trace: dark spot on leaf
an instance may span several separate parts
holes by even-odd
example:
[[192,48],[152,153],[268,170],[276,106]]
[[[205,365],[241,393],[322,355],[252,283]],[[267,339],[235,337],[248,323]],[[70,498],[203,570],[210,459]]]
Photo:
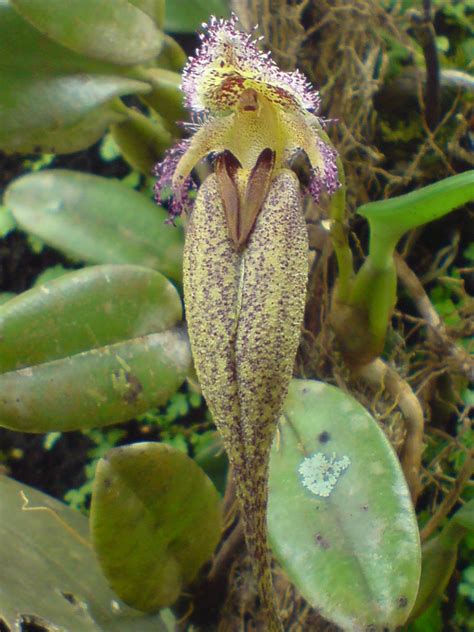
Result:
[[33,149],[33,153],[37,154],[40,153],[41,153],[41,146],[39,145],[35,145]]
[[362,511],[368,511],[369,507],[366,503],[365,506],[364,504],[361,508]]
[[302,389],[302,393],[304,394],[308,393],[309,389],[305,387],[305,388]]
[[406,596],[400,596],[397,603],[399,608],[405,608],[408,604],[408,600]]
[[20,403],[20,398],[16,398],[15,402],[16,400],[16,403]]
[[328,540],[324,538],[322,534],[318,532],[315,536],[315,540],[317,545],[321,547],[322,549],[326,550],[330,548],[330,544]]
[[330,440],[331,436],[329,432],[326,431],[322,431],[318,436],[318,438],[319,442],[323,443],[327,443]]
[[[103,485],[105,489],[109,489],[111,487],[112,483],[112,481],[108,478],[104,478],[103,481]],[[65,593],[62,593],[65,598],[67,598],[66,597]]]
[[54,628],[47,621],[40,617],[36,615],[21,615],[19,621],[19,628],[20,632],[51,632]]
[[131,373],[127,372],[125,376],[128,386],[127,391],[124,396],[125,401],[129,404],[135,403],[143,389],[143,388],[139,380]]
[[3,619],[0,619],[0,632],[11,632],[11,630],[9,626],[7,625]]
[[[78,605],[78,601],[74,595],[72,593],[60,591],[62,596],[72,605]],[[104,480],[104,485],[105,485],[106,480],[110,486],[110,481],[107,479]]]

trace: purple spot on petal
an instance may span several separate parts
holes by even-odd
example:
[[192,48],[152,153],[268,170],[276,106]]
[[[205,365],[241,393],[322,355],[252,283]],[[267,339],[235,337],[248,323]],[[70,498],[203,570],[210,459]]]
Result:
[[[159,204],[168,202],[169,216],[168,223],[174,224],[174,219],[184,211],[189,211],[192,207],[193,201],[189,194],[198,188],[190,175],[178,186],[172,186],[172,178],[177,165],[181,157],[187,150],[190,143],[190,139],[185,139],[168,149],[162,161],[155,166],[153,172],[158,178],[154,186],[155,201]],[[170,189],[171,199],[169,200],[165,189]]]

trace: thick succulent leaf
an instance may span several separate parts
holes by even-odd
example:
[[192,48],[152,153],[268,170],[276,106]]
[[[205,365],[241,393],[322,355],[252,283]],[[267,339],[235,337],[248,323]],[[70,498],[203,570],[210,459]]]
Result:
[[371,229],[370,254],[376,267],[385,268],[387,260],[391,260],[395,245],[405,232],[409,230],[440,218],[460,206],[474,200],[474,169],[445,179],[412,192],[396,197],[365,204],[356,211],[368,219]]
[[16,296],[16,294],[12,292],[0,292],[0,306],[7,302]]
[[141,265],[158,270],[175,280],[181,280],[182,245],[183,239],[181,230],[165,224],[166,212],[144,196],[113,180],[64,170],[54,170],[30,174],[13,182],[6,191],[5,203],[11,210],[20,226],[49,245],[62,251],[71,257],[91,263],[129,263]]
[[193,32],[199,28],[203,22],[207,21],[210,15],[214,15],[218,17],[226,17],[229,13],[229,3],[225,0],[174,0],[167,2],[166,9],[165,29],[169,32],[177,33],[186,32]]
[[[64,75],[34,75],[25,70],[19,73],[13,70],[8,70],[0,74],[0,146],[3,151],[28,151],[30,147],[39,151],[62,151],[67,144],[67,138],[62,140],[61,136],[70,133],[74,136],[73,148],[81,147],[79,132],[84,131],[88,136],[81,145],[85,147],[94,137],[90,130],[105,129],[106,124],[124,119],[122,112],[115,112],[110,105],[106,111],[103,107],[117,96],[148,91],[149,87],[146,83],[118,76],[107,76],[88,74]],[[96,119],[85,119],[101,106],[100,114],[96,114]]]
[[152,18],[159,28],[163,28],[165,16],[166,6],[166,0],[127,0],[139,9],[143,11]]
[[174,328],[181,316],[180,300],[174,287],[157,272],[132,266],[103,266],[70,273],[18,296],[0,307],[0,332],[2,363],[0,378],[0,425],[24,432],[63,431],[94,427],[124,421],[153,407],[165,403],[185,379],[190,363],[190,354],[186,333]]
[[[52,498],[16,481],[0,475],[0,564],[1,570],[0,611],[0,629],[5,632],[29,628],[54,632],[60,629],[78,632],[166,632],[167,628],[159,615],[145,616],[119,602],[103,577],[92,549],[88,543],[88,525],[85,517]],[[30,508],[43,507],[43,510],[23,510],[24,502],[21,491],[25,494]]]
[[181,82],[181,74],[162,68],[150,68],[145,70],[142,76],[144,80],[149,81],[153,89],[150,93],[143,95],[142,100],[153,108],[171,124],[174,125],[180,121],[186,120],[187,116],[184,106],[183,95],[180,88]]
[[0,425],[15,430],[25,432],[36,432],[65,431],[90,428],[126,421],[156,406],[163,405],[184,381],[191,361],[187,338],[181,330],[172,330],[161,333],[148,335],[84,352],[76,355],[0,375]]
[[11,135],[4,141],[3,150],[7,153],[30,153],[35,154],[44,153],[65,154],[80,151],[89,147],[100,139],[111,125],[116,124],[124,120],[125,116],[116,110],[111,102],[97,107],[74,123],[66,125],[58,129],[40,129],[25,131]]
[[417,525],[409,494],[398,460],[385,436],[369,413],[353,398],[333,386],[309,380],[294,380],[291,385],[278,435],[273,446],[270,466],[269,531],[274,553],[304,597],[326,617],[347,630],[376,630],[391,629],[405,622],[415,601],[420,573],[420,549]]
[[18,72],[28,72],[34,74],[48,75],[57,74],[95,73],[105,75],[124,74],[131,71],[131,68],[120,67],[112,63],[89,58],[64,47],[50,39],[41,33],[25,20],[13,9],[9,0],[0,0],[0,52],[2,63],[2,70],[12,70]]
[[455,529],[457,528],[466,530],[467,531],[474,531],[474,499],[472,499],[461,507],[456,513],[450,521]]
[[91,531],[93,544],[105,574],[114,590],[127,604],[144,611],[153,612],[177,600],[183,586],[192,581],[201,567],[212,555],[221,535],[221,510],[218,492],[199,466],[185,454],[164,444],[140,443],[111,450],[98,464],[94,485],[91,509]]
[[162,41],[162,34],[150,16],[126,0],[67,0],[50,0],[46,3],[42,0],[11,0],[11,3],[21,16],[27,20],[38,30],[53,40],[72,50],[93,58],[105,60],[120,64],[136,64],[152,58],[160,52]]
[[474,530],[474,498],[456,512],[440,533],[423,544],[422,549],[422,570],[420,584],[415,606],[411,614],[411,619],[416,618],[431,606],[436,600],[442,596],[448,584],[456,565],[459,544],[463,537],[470,531]]
[[170,145],[172,141],[172,136],[158,115],[151,119],[138,111],[129,108],[129,117],[123,121],[112,126],[111,131],[115,141],[120,150],[122,155],[133,168],[148,176],[152,174],[153,168]]
[[162,332],[173,327],[181,320],[182,310],[180,298],[174,286],[162,275],[150,269],[127,265],[106,265],[91,267],[65,274],[19,295],[0,309],[0,373],[40,364],[149,334]]

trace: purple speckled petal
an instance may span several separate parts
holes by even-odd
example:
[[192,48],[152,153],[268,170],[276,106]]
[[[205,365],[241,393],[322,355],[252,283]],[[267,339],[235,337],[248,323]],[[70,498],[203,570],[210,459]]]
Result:
[[286,72],[280,70],[268,53],[261,53],[253,36],[242,32],[238,27],[238,18],[234,13],[229,20],[219,19],[212,17],[207,25],[202,26],[208,31],[200,36],[202,43],[195,56],[190,58],[183,71],[182,88],[185,95],[185,105],[196,112],[209,109],[213,111],[225,110],[233,107],[244,89],[253,88],[275,103],[288,108],[298,108],[315,111],[319,109],[320,102],[318,94],[300,71]]
[[324,189],[330,194],[334,193],[340,185],[338,177],[338,171],[336,162],[337,154],[336,150],[318,137],[317,142],[318,149],[322,157],[323,168],[312,168],[311,175],[307,188],[308,192],[317,204],[321,193]]
[[188,150],[191,139],[186,139],[179,142],[167,150],[163,160],[156,165],[152,173],[158,177],[154,187],[155,201],[160,204],[167,201],[167,196],[163,196],[164,190],[171,188],[171,192],[172,196],[169,202],[169,222],[173,223],[175,218],[180,215],[184,211],[190,211],[193,204],[193,199],[189,196],[190,191],[195,191],[198,187],[190,175],[179,187],[172,187],[172,178],[177,165],[182,155]]

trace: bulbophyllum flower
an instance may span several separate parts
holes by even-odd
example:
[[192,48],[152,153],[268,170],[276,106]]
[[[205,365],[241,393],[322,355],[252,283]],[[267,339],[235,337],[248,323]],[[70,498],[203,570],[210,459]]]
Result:
[[322,139],[322,121],[317,115],[320,105],[319,97],[300,71],[282,72],[267,53],[261,53],[253,36],[239,30],[237,17],[233,14],[230,20],[211,18],[201,37],[202,42],[194,58],[190,58],[183,72],[182,86],[186,105],[195,116],[194,135],[171,148],[154,172],[159,177],[155,187],[156,199],[162,201],[163,190],[171,189],[170,220],[193,207],[193,197],[188,194],[197,187],[190,174],[200,160],[209,155],[217,156],[215,167],[226,212],[229,235],[238,249],[246,242],[274,177],[300,152],[305,152],[311,166],[311,175],[305,189],[318,201],[321,190],[325,189],[331,194],[338,186],[335,150]]
[[230,462],[246,540],[259,593],[261,614],[266,632],[283,632],[272,583],[271,557],[267,545],[266,518],[270,448],[291,378],[304,314],[308,266],[308,238],[302,210],[302,185],[287,165],[298,151],[305,152],[312,168],[306,189],[317,200],[323,186],[331,193],[338,185],[334,151],[322,138],[324,134],[318,117],[319,99],[300,72],[282,73],[267,54],[261,53],[252,37],[239,31],[235,15],[229,21],[212,18],[196,55],[185,66],[182,83],[186,104],[197,117],[194,136],[175,145],[157,167],[156,198],[171,187],[170,220],[193,205],[191,170],[202,158],[211,154],[215,157],[214,171],[198,188],[186,234],[183,258],[183,284],[188,330],[196,371],[207,403],[223,439]]

